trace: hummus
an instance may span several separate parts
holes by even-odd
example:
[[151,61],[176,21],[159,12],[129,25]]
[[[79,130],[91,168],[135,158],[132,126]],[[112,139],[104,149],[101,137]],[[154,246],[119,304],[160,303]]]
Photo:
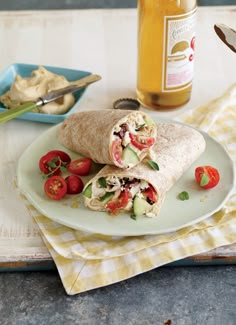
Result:
[[[24,78],[19,75],[16,75],[15,79],[9,90],[4,95],[0,96],[0,100],[4,105],[8,109],[14,108],[26,102],[35,101],[39,98],[45,95],[51,91],[58,89],[63,88],[69,85],[70,83],[64,76],[55,74],[41,66],[36,70],[32,71],[31,76],[32,77]],[[73,94],[68,94],[52,102],[42,106],[35,109],[34,112],[49,114],[63,114],[69,110],[73,105],[75,101]]]

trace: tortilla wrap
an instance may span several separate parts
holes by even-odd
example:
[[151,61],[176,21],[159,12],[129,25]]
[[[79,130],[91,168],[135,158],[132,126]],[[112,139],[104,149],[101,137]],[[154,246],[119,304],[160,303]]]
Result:
[[[102,211],[107,211],[112,214],[117,214],[121,211],[133,211],[136,215],[140,212],[135,210],[136,197],[140,197],[146,202],[141,214],[151,217],[156,217],[159,212],[166,193],[176,182],[198,157],[204,152],[206,144],[203,135],[196,130],[190,127],[175,123],[162,123],[157,125],[157,135],[156,142],[151,151],[149,157],[144,159],[141,163],[128,170],[122,170],[113,166],[106,166],[101,169],[96,176],[85,185],[84,196],[84,202],[87,207],[93,210]],[[128,201],[127,205],[113,211],[109,202],[121,200],[119,196],[122,191],[127,188],[128,182],[128,191],[132,194]],[[154,194],[156,194],[156,201],[145,196],[148,191],[148,187],[154,190]],[[115,184],[115,189],[110,185],[103,189],[99,184],[104,177],[106,182],[111,184]],[[115,193],[109,200],[101,199],[109,191]],[[153,169],[148,162],[148,159],[158,164],[159,170]],[[137,180],[140,188],[137,192]],[[92,193],[87,194],[89,188]],[[136,187],[135,191],[131,186]],[[121,185],[119,189],[119,181]]]
[[[99,110],[95,111],[90,111],[75,113],[69,116],[62,124],[58,133],[58,141],[67,148],[82,155],[92,159],[95,163],[114,165],[123,168],[128,168],[132,167],[141,161],[148,153],[151,146],[155,143],[156,135],[156,124],[143,112],[139,111],[117,110]],[[142,142],[142,146],[145,139],[152,140],[152,143],[142,149],[135,147],[131,142],[130,134],[134,136],[141,138]],[[129,151],[128,157],[131,151],[131,159],[125,158],[125,153]]]

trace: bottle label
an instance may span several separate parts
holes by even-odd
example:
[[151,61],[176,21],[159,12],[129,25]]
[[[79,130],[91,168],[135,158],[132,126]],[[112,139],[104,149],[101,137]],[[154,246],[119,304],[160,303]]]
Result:
[[175,16],[165,16],[164,20],[163,65],[163,71],[162,90],[163,92],[178,91],[186,88],[190,86],[192,82],[193,76],[194,51],[195,47],[195,36],[196,14],[196,8],[195,10],[186,14]]

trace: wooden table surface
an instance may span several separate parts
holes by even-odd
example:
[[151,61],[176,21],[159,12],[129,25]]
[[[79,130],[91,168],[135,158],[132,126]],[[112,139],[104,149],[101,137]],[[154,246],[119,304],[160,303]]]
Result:
[[[19,11],[0,12],[0,32],[1,54],[0,69],[1,71],[13,63],[29,63],[43,65],[50,65],[89,71],[99,74],[103,77],[100,82],[88,88],[78,107],[78,110],[111,108],[115,99],[122,97],[135,97],[136,71],[136,53],[137,13],[136,9],[103,9],[99,10]],[[0,266],[0,270],[30,267],[41,268],[47,265],[52,268],[52,260],[42,241],[36,226],[25,207],[16,188],[16,175],[17,161],[29,144],[43,132],[49,129],[53,125],[19,120],[13,120],[0,126]],[[155,112],[158,116],[170,118],[174,118],[189,108],[199,106],[206,103],[222,94],[228,87],[236,81],[235,67],[236,57],[217,37],[213,27],[215,23],[224,23],[236,29],[236,6],[218,7],[200,7],[198,11],[197,42],[194,85],[191,101],[182,108],[169,112]],[[210,252],[187,259],[183,263],[232,263],[236,262],[236,245],[222,247]]]

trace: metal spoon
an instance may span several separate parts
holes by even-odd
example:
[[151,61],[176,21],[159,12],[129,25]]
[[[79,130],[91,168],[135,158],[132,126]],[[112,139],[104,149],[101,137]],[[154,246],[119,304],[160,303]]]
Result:
[[226,25],[222,24],[215,24],[214,27],[216,33],[219,37],[232,51],[236,53],[236,30],[235,30],[231,28]]

